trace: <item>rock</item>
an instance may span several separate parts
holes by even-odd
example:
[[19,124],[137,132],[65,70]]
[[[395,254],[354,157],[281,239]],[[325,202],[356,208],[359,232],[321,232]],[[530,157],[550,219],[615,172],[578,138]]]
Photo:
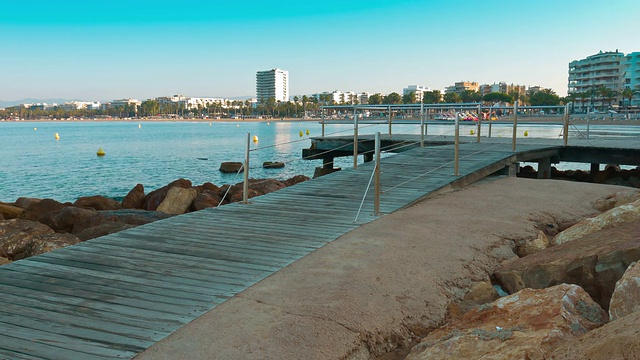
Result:
[[0,266],[3,265],[7,264],[12,262],[12,261],[6,258],[2,257],[0,257]]
[[[249,179],[249,187],[262,195],[277,191],[287,187],[284,183],[278,180],[272,179]],[[242,187],[243,183],[239,183],[238,186]]]
[[306,176],[302,175],[297,175],[284,181],[285,185],[288,187],[305,181],[310,180],[310,178]]
[[93,227],[106,223],[122,223],[130,225],[137,226],[164,219],[171,217],[171,215],[155,211],[147,211],[135,209],[123,209],[119,210],[112,210],[98,211],[96,215],[87,219],[85,221],[75,222],[72,233],[79,234],[84,230]]
[[136,227],[136,225],[132,225],[121,222],[106,222],[92,227],[86,228],[79,232],[75,235],[82,241],[84,241],[103,236],[114,233],[131,228]]
[[[229,199],[229,202],[242,202],[243,200],[243,195],[244,193],[241,186],[239,190],[240,191],[235,191],[229,198],[229,195],[227,196]],[[248,199],[262,195],[262,194],[257,191],[253,189],[249,188],[248,193]]]
[[68,233],[73,232],[74,227],[90,223],[98,214],[97,210],[72,206],[68,206],[51,213],[47,219],[45,224],[57,232],[63,232]]
[[198,211],[207,208],[216,207],[220,204],[221,199],[217,194],[209,191],[204,191],[206,192],[199,193],[196,197],[192,203],[190,210],[194,211]]
[[0,221],[5,220],[4,215],[3,217],[2,213],[0,213]]
[[552,239],[552,244],[556,245],[575,240],[584,236],[606,228],[610,228],[629,221],[640,219],[640,200],[637,200],[631,203],[615,207],[601,214],[594,218],[588,218],[579,222],[570,228],[560,233]]
[[29,256],[30,247],[34,240],[43,235],[50,234],[54,234],[54,230],[45,225],[34,221],[19,219],[8,220],[0,221],[0,256],[12,260],[18,260]]
[[593,175],[593,182],[598,183],[605,183],[605,181],[614,177],[618,174],[620,170],[619,166],[615,165],[608,164],[603,171],[599,171]]
[[472,285],[470,290],[464,295],[464,300],[475,301],[482,303],[489,303],[499,298],[497,291],[490,282],[477,282]]
[[595,206],[600,212],[604,212],[618,206],[628,204],[640,199],[640,191],[629,191],[627,192],[617,192],[606,197],[596,200]]
[[243,164],[242,162],[222,162],[220,166],[219,171],[225,173],[238,173],[241,168],[242,168]]
[[97,210],[116,210],[122,208],[121,203],[113,199],[104,196],[98,195],[93,196],[81,197],[75,201],[74,205],[79,207],[90,208]]
[[285,167],[285,163],[283,162],[276,162],[266,161],[268,162],[263,162],[263,168],[283,168]]
[[588,295],[583,289],[575,285],[561,284],[548,289],[538,290],[526,289],[470,311],[454,322],[433,331],[411,350],[407,360],[431,359],[547,359],[554,348],[570,339],[577,337],[604,324],[607,320],[607,315]]
[[142,184],[137,184],[134,188],[127,193],[122,202],[122,208],[129,209],[142,209],[144,205],[145,198],[144,187]]
[[8,204],[0,203],[0,216],[1,216],[5,219],[12,219],[19,218],[23,211],[24,211],[22,208]]
[[549,247],[549,241],[546,234],[540,230],[536,239],[522,241],[522,244],[516,244],[515,252],[519,257],[523,257],[532,254]]
[[64,207],[72,204],[63,204],[59,202],[52,199],[42,199],[41,201],[37,202],[30,203],[24,210],[20,217],[21,219],[41,222],[46,223],[48,218],[52,212],[58,211]]
[[210,182],[206,182],[201,185],[196,187],[196,188],[200,194],[202,192],[208,191],[215,194],[219,193],[220,189],[220,187],[219,187],[214,184]]
[[608,309],[610,299],[616,284],[630,264],[640,259],[640,219],[632,222],[622,224],[614,228],[610,228],[585,236],[581,239],[545,249],[533,254],[501,265],[494,273],[495,278],[507,292],[514,293],[526,287],[540,289],[562,283],[578,284],[588,292],[592,298],[604,308]]
[[638,324],[640,324],[640,312],[636,312],[606,324],[599,328],[590,331],[586,334],[577,338],[569,340],[557,347],[548,358],[554,360],[574,360],[578,359],[593,360],[636,360],[640,358],[640,341],[638,341]]
[[640,263],[637,263],[630,265],[621,278],[616,284],[611,300],[609,310],[609,314],[611,321],[627,315],[633,312],[640,310]]
[[23,209],[25,209],[31,205],[32,204],[40,202],[42,199],[37,198],[21,197],[16,200],[15,205]]
[[172,187],[167,193],[166,197],[158,207],[157,211],[163,212],[169,214],[184,214],[189,208],[191,204],[196,197],[198,193],[196,189],[192,188],[187,189],[179,187]]
[[152,211],[156,211],[157,208],[164,199],[169,189],[173,187],[189,188],[193,187],[191,181],[184,179],[179,179],[159,189],[153,191],[146,195],[143,207],[144,210]]
[[27,257],[33,256],[48,252],[64,247],[75,244],[80,242],[79,238],[72,234],[52,233],[54,234],[46,234],[36,237],[29,245],[27,251]]

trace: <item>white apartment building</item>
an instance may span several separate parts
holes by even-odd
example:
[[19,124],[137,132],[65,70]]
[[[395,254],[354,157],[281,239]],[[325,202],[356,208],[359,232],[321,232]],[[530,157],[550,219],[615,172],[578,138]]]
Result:
[[415,102],[417,103],[421,103],[425,92],[429,92],[432,90],[428,87],[417,85],[408,85],[407,87],[403,89],[403,95],[405,95],[409,94],[413,92],[415,97]]
[[480,85],[479,90],[483,95],[491,93],[502,93],[509,94],[513,92],[516,92],[522,95],[526,94],[527,89],[525,85],[509,84],[505,82],[498,82],[500,83],[486,84]]
[[614,52],[604,52],[600,51],[599,53],[580,60],[575,60],[569,63],[568,94],[581,94],[582,96],[576,100],[576,106],[592,109],[608,106],[608,104],[597,92],[598,88],[605,87],[615,92],[619,95],[611,101],[614,104],[618,104],[621,98],[620,93],[624,87],[625,83],[625,71],[627,60],[623,54],[617,50]]
[[274,69],[263,71],[258,71],[256,75],[256,91],[258,102],[262,103],[266,102],[269,98],[274,98],[276,102],[289,102],[289,84],[288,71],[275,68]]
[[102,107],[104,109],[109,109],[122,107],[134,105],[137,112],[137,108],[141,105],[142,102],[138,100],[130,98],[127,99],[117,99],[112,101],[108,103],[103,104]]
[[59,108],[66,111],[73,110],[87,109],[90,110],[97,110],[101,108],[101,106],[100,102],[94,102],[74,101],[70,101],[72,102],[67,102],[63,104],[58,105],[58,109]]

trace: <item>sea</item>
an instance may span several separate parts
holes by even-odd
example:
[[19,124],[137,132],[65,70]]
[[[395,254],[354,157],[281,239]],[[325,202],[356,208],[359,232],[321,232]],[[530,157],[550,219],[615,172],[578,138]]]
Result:
[[[72,122],[63,121],[41,122],[0,122],[0,202],[13,202],[20,197],[51,198],[62,202],[73,201],[82,196],[99,195],[121,199],[138,183],[143,184],[146,193],[180,178],[187,178],[197,185],[208,181],[218,185],[239,183],[243,180],[243,174],[226,174],[219,171],[220,163],[229,161],[244,162],[247,137],[250,137],[250,177],[285,179],[301,174],[312,177],[315,168],[321,166],[321,160],[302,160],[302,149],[310,146],[310,137],[321,136],[321,124],[314,121],[295,122],[275,120],[268,122],[216,122],[194,121],[156,122]],[[531,124],[518,126],[518,137],[541,137],[562,140],[562,127],[558,125]],[[591,131],[596,137],[606,133],[639,135],[640,126],[607,126],[602,129],[592,126]],[[335,124],[327,123],[324,134],[349,136],[353,134],[353,124]],[[360,124],[359,134],[388,133],[388,124]],[[420,134],[420,124],[393,124],[393,134]],[[437,125],[429,124],[427,137],[434,135],[453,135],[454,125]],[[510,137],[512,132],[511,124],[493,124],[492,137]],[[277,169],[263,169],[262,164],[267,161],[284,162],[286,167]],[[353,166],[352,158],[336,158],[335,166],[345,168]],[[461,124],[461,135],[470,135],[476,124]],[[103,149],[105,156],[96,156],[98,149]]]

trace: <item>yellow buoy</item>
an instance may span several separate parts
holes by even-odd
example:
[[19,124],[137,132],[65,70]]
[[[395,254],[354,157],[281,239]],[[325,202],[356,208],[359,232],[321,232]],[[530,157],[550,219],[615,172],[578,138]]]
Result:
[[96,154],[98,155],[96,156],[104,156],[105,154],[104,150],[101,148],[99,148],[99,149]]
[[475,133],[473,129],[470,130],[470,135],[474,135]]
[[306,131],[306,135],[310,135],[308,134],[310,133],[308,129]]
[[58,139],[59,141],[60,137],[58,133],[55,133],[55,136],[54,136],[57,141]]
[[302,129],[299,133],[299,136],[302,137],[303,137],[303,133]]
[[258,138],[255,134],[253,137],[253,142],[257,142],[256,143],[258,142]]
[[141,128],[141,124],[138,124],[138,128]]
[[527,137],[528,136],[528,132],[526,129],[524,132],[524,136]]

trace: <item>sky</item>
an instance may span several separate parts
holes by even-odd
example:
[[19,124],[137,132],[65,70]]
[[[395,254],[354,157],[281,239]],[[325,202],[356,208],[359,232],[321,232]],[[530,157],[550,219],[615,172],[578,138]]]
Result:
[[531,86],[537,85],[550,88],[562,96],[567,92],[568,63],[602,51],[619,51],[626,53],[640,51],[640,0],[592,0],[414,0],[284,1],[247,0],[239,1],[196,0],[189,1],[141,0],[81,1],[71,0],[0,0],[0,100],[62,98],[101,101],[130,97],[141,100],[179,93],[191,97],[254,97],[256,71],[277,68],[289,71],[291,96],[334,90],[379,93],[401,92],[407,85],[420,85],[441,90],[457,81],[475,81],[481,84],[503,82]]

